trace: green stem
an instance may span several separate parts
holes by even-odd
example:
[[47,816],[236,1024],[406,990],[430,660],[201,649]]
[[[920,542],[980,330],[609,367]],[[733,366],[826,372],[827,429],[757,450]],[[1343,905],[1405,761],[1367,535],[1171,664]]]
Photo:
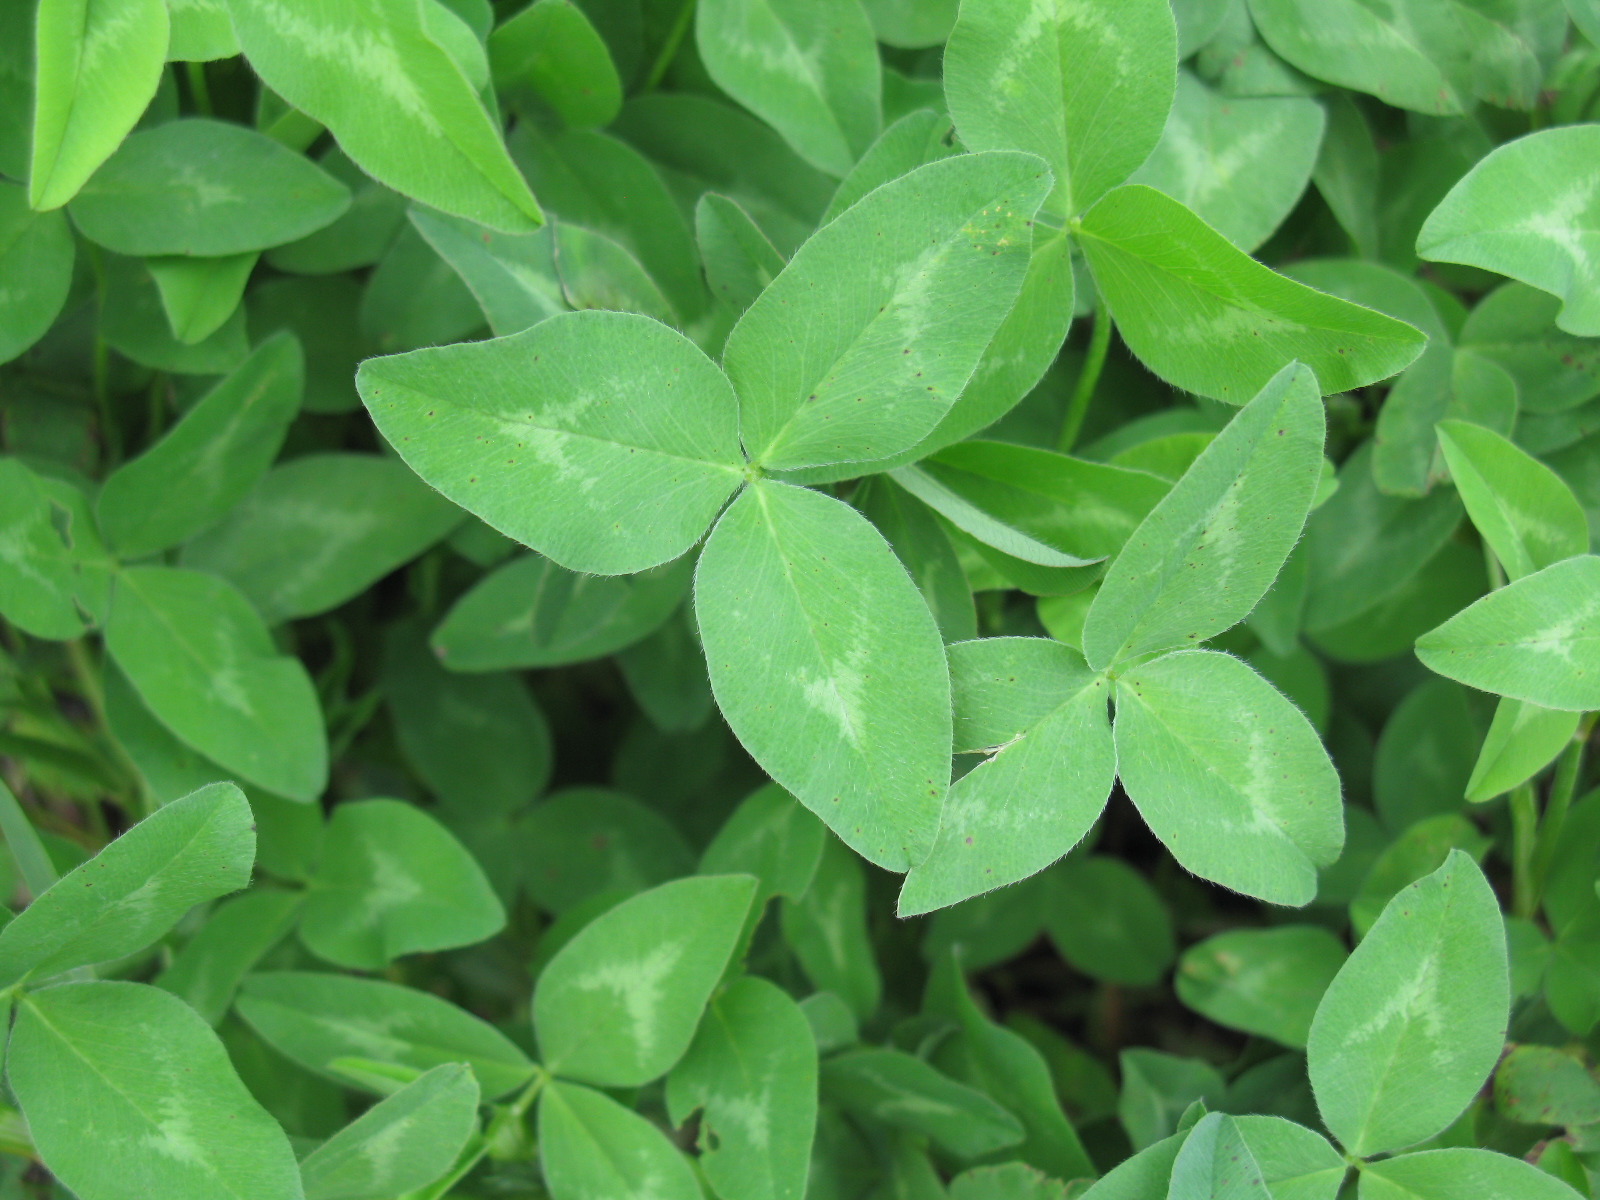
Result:
[[1488,541],[1484,539],[1482,546],[1488,580],[1491,590],[1497,590],[1507,585],[1507,579],[1503,567]]
[[106,300],[105,264],[98,249],[92,243],[84,242],[95,283],[96,321],[91,360],[93,394],[99,416],[101,439],[108,467],[116,464],[121,457],[120,431],[115,422],[109,394],[109,349],[101,331]]
[[1092,332],[1084,364],[1069,401],[1056,447],[1062,453],[1070,453],[1076,442],[1104,365],[1108,351],[1113,321],[1103,302],[1097,302],[1094,312]]
[[101,727],[106,728],[103,690],[99,674],[89,657],[85,644],[81,637],[65,642],[66,654],[74,676],[85,699]]
[[289,108],[262,131],[265,135],[297,152],[305,152],[325,130],[324,126],[299,110]]
[[213,109],[208,86],[204,71],[204,63],[196,61],[189,61],[185,63],[187,79],[192,99],[197,112],[204,116],[213,116]]
[[1523,783],[1510,792],[1510,808],[1513,826],[1513,916],[1531,920],[1538,908],[1533,875],[1533,862],[1537,839],[1539,822],[1537,798],[1531,783]]
[[[106,714],[103,685],[103,672],[91,660],[85,642],[80,638],[65,642],[66,654],[76,681],[96,721],[96,729],[101,747],[109,747],[114,766],[122,775],[118,790],[131,789],[147,816],[159,806],[144,784],[143,777],[121,744],[112,733]],[[91,816],[99,818],[98,809],[91,809]],[[117,796],[120,806],[128,808]]]
[[687,32],[695,10],[696,0],[684,0],[671,28],[645,80],[642,90],[648,92],[657,88],[676,55]]
[[508,1105],[497,1109],[484,1133],[469,1143],[453,1168],[446,1176],[425,1188],[408,1194],[401,1200],[440,1200],[476,1166],[511,1125],[522,1121],[533,1102],[551,1077],[541,1068],[536,1068],[536,1074],[528,1086]]
[[1581,772],[1585,749],[1600,713],[1591,712],[1582,715],[1573,738],[1558,759],[1540,826],[1532,866],[1533,903],[1536,907],[1540,901],[1563,827]]

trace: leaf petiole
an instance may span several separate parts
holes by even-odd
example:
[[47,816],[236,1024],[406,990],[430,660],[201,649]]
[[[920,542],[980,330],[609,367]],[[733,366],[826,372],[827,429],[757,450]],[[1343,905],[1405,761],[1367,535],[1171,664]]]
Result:
[[1083,367],[1070,398],[1057,443],[1057,449],[1062,453],[1070,453],[1078,437],[1106,359],[1113,325],[1113,320],[1102,299],[1096,301],[1090,341]]

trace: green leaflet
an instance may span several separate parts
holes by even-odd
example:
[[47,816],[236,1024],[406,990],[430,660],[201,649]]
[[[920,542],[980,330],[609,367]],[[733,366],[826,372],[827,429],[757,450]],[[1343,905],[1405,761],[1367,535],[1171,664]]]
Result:
[[296,240],[330,224],[350,207],[350,193],[343,183],[275,140],[243,126],[201,118],[174,120],[131,135],[79,191],[68,211],[84,235],[114,252],[129,255],[224,256],[254,251]]
[[195,572],[164,567],[134,567],[116,575],[105,633],[107,649],[152,713],[183,742],[251,783],[295,800],[313,801],[327,782],[327,750],[320,705],[301,661],[277,654],[264,624],[242,595],[221,579]]
[[671,882],[623,902],[591,923],[558,953],[537,981],[533,1001],[534,1025],[547,1068],[563,1076],[614,1087],[641,1085],[667,1072],[686,1051],[712,990],[723,973],[750,906],[756,881],[746,875],[689,877]]
[[1430,260],[1470,264],[1504,274],[1559,297],[1564,302],[1555,322],[1561,330],[1583,337],[1600,337],[1600,161],[1600,127],[1580,125],[1540,131],[1496,148],[1468,172],[1430,214],[1417,238],[1417,254]]
[[1232,1118],[1238,1132],[1259,1166],[1271,1194],[1295,1197],[1301,1200],[1335,1200],[1347,1173],[1347,1165],[1342,1155],[1321,1135],[1295,1122],[1271,1115],[1244,1115]]
[[1011,1162],[996,1166],[970,1168],[950,1181],[949,1194],[952,1200],[1058,1200],[1066,1195],[1063,1185],[1023,1163]]
[[825,827],[778,785],[768,783],[748,796],[725,822],[700,859],[699,873],[708,875],[740,873],[754,875],[759,881],[752,912],[758,912],[770,898],[780,896],[797,903],[806,895],[819,868],[827,838]]
[[1247,257],[1178,202],[1152,188],[1130,184],[1106,194],[1076,228],[1097,285],[1128,347],[1154,372],[1176,386],[1237,405],[1260,389],[1290,360],[1297,359],[1310,368],[1326,393],[1348,390],[1393,375],[1416,358],[1426,342],[1422,334],[1407,324],[1294,283]]
[[1178,56],[1180,61],[1190,57],[1216,37],[1227,19],[1231,0],[1175,0],[1172,4],[1178,35]]
[[1288,62],[1315,77],[1378,96],[1388,103],[1426,113],[1448,114],[1466,112],[1475,98],[1509,107],[1532,108],[1543,72],[1531,49],[1520,37],[1472,4],[1456,0],[1404,0],[1388,6],[1361,0],[1251,0],[1250,10],[1265,41]]
[[884,536],[921,591],[946,643],[976,638],[976,616],[971,588],[951,540],[929,507],[890,480],[881,478],[867,481],[852,494],[852,504],[865,514]]
[[740,400],[740,428],[746,450],[762,467],[773,470],[882,458],[916,444],[950,410],[1015,301],[1028,269],[1031,219],[1048,184],[1048,173],[1036,157],[1013,153],[967,154],[930,163],[878,189],[815,234],[746,312],[728,338],[723,362]]
[[125,559],[140,559],[180,544],[215,523],[230,511],[269,468],[300,406],[305,361],[292,334],[279,333],[272,336],[196,404],[172,430],[146,452],[112,472],[101,488],[96,506],[100,529],[114,550]]
[[532,700],[522,680],[511,674],[463,675],[445,671],[412,626],[391,627],[385,650],[382,684],[399,745],[408,762],[438,798],[442,807],[455,813],[484,815],[514,812],[543,790],[552,769],[551,733],[542,711]]
[[623,83],[604,43],[582,8],[568,0],[538,0],[498,26],[490,36],[487,49],[496,87],[507,90],[525,84],[567,124],[573,127],[602,127],[610,123],[621,107]]
[[612,1200],[617,1197],[648,1195],[657,1200],[701,1200],[703,1193],[686,1159],[656,1126],[599,1091],[564,1082],[551,1082],[545,1089],[539,1103],[538,1134],[542,1172],[552,1200]]
[[1357,449],[1340,467],[1340,489],[1306,521],[1306,550],[1309,579],[1304,617],[1305,628],[1315,634],[1346,623],[1396,597],[1403,598],[1406,585],[1433,559],[1460,523],[1462,507],[1458,496],[1444,488],[1418,500],[1387,495],[1378,490],[1373,471],[1374,455],[1370,443]]
[[1313,259],[1294,263],[1285,272],[1298,281],[1410,323],[1429,337],[1421,356],[1395,379],[1380,409],[1374,439],[1372,475],[1379,489],[1388,494],[1422,496],[1446,474],[1437,449],[1436,422],[1447,416],[1466,416],[1469,401],[1482,389],[1485,363],[1456,354],[1451,334],[1421,284],[1391,267],[1354,259]]
[[1480,862],[1492,842],[1459,812],[1438,814],[1415,821],[1375,856],[1348,908],[1355,936],[1365,937],[1381,915],[1386,905],[1404,888],[1436,870],[1445,862],[1453,850],[1460,849]]
[[626,577],[578,575],[532,553],[515,559],[490,573],[456,603],[432,635],[432,647],[449,669],[470,672],[558,665],[604,656],[637,642],[661,626],[677,608],[690,584],[694,563],[688,556],[661,568]]
[[619,653],[617,663],[630,693],[657,728],[666,733],[689,733],[703,728],[714,707],[704,655],[688,608],[683,610],[646,638]]
[[454,269],[475,296],[496,337],[517,333],[567,308],[555,259],[554,232],[549,226],[531,234],[505,234],[419,206],[409,208],[411,222],[433,248]]
[[679,322],[698,319],[709,304],[688,216],[670,191],[657,168],[634,149],[609,134],[586,130],[548,131],[531,122],[521,122],[509,144],[518,166],[526,173],[552,213],[564,222],[603,234],[631,254],[666,297]]
[[16,797],[7,786],[0,782],[0,831],[4,837],[9,855],[30,895],[37,896],[43,893],[58,880],[58,871],[38,832],[28,820]]
[[1011,1112],[980,1092],[950,1079],[923,1060],[893,1049],[859,1049],[829,1058],[821,1068],[823,1098],[861,1116],[872,1118],[929,1138],[942,1149],[964,1158],[976,1157],[1023,1141],[1024,1127]]
[[598,309],[642,314],[669,326],[679,324],[672,305],[640,263],[626,247],[603,234],[564,221],[552,226],[554,258],[566,303],[576,309]]
[[100,313],[100,332],[110,346],[133,361],[151,369],[189,375],[217,375],[231,372],[249,356],[243,308],[236,308],[217,330],[195,344],[181,342],[174,332],[159,290],[146,265],[133,259],[107,255],[105,265],[105,301]]
[[[1059,549],[1017,527],[1022,522],[995,518],[983,503],[975,503],[962,493],[975,491],[995,508],[1021,508],[1024,518],[1040,515],[1027,510],[1056,506],[1041,503],[1027,495],[1019,506],[1014,496],[1007,495],[1005,485],[984,487],[989,481],[981,478],[975,482],[959,469],[948,473],[930,465],[903,466],[890,474],[894,482],[963,533],[1009,557],[1048,568],[1065,569],[1088,567],[1101,559],[1082,558]],[[1073,463],[1057,474],[1070,476],[1078,464]]]
[[413,226],[403,223],[373,272],[367,276],[357,314],[363,352],[396,353],[458,341],[478,332],[484,324],[484,314],[471,292],[450,265],[434,252]]
[[748,211],[782,254],[788,255],[815,230],[837,182],[801,159],[772,127],[736,107],[702,94],[648,92],[629,99],[612,128],[618,136],[697,189],[710,190],[729,196]]
[[1479,750],[1465,793],[1467,800],[1480,802],[1491,799],[1530,779],[1556,758],[1571,740],[1580,720],[1580,713],[1548,709],[1523,701],[1502,697],[1497,705],[1494,718]]
[[987,441],[968,441],[949,446],[916,466],[896,470],[892,476],[964,532],[1011,555],[1046,566],[1068,567],[1088,564],[1115,555],[1169,488],[1145,472],[1070,457],[1040,448]]
[[959,6],[957,0],[864,0],[863,6],[871,20],[878,40],[888,45],[906,48],[918,48],[936,45],[945,40],[954,24]]
[[1185,1130],[1182,1134],[1169,1136],[1146,1145],[1115,1167],[1083,1194],[1085,1200],[1143,1200],[1161,1197],[1169,1181],[1173,1164],[1189,1131]]
[[613,575],[639,571],[678,557],[695,543],[740,482],[742,468],[733,392],[714,364],[680,334],[645,318],[625,314],[577,313],[553,317],[519,334],[491,341],[436,348],[364,363],[356,382],[379,430],[423,479],[497,528],[574,570]]
[[1070,240],[1064,232],[1056,233],[1035,222],[1033,251],[1018,299],[984,351],[960,396],[936,426],[914,446],[875,463],[840,463],[793,473],[795,481],[818,482],[890,469],[922,460],[943,448],[954,451],[956,443],[1000,419],[1039,384],[1059,352],[1073,316],[1074,282]]
[[[981,971],[1022,951],[1038,937],[1043,927],[1043,910],[1050,902],[1050,884],[1058,873],[1052,872],[1034,876],[1014,886],[988,893],[935,913],[928,923],[922,945],[923,958],[937,965],[952,949],[959,950],[964,971]],[[1032,1038],[1036,1031],[1023,1030]]]
[[898,178],[921,166],[959,152],[950,144],[952,131],[948,117],[927,109],[919,109],[890,124],[877,138],[841,182],[818,223],[826,224],[879,186]]
[[1168,1200],[1245,1200],[1268,1192],[1260,1164],[1256,1160],[1233,1117],[1220,1113],[1208,1113],[1193,1127],[1174,1160]]
[[854,1044],[859,1038],[858,1022],[846,1003],[833,992],[815,992],[798,1005],[806,1018],[819,1053],[825,1053]]
[[1504,1154],[1473,1148],[1450,1148],[1403,1155],[1375,1163],[1362,1164],[1362,1196],[1374,1200],[1447,1200],[1468,1195],[1486,1200],[1575,1200],[1580,1194],[1558,1178],[1529,1163]]
[[675,1125],[682,1125],[697,1109],[700,1113],[700,1167],[717,1195],[745,1200],[801,1200],[806,1191],[817,1106],[817,1049],[804,1013],[781,989],[764,979],[748,976],[735,980],[710,1006],[692,1045],[667,1079],[667,1108]]
[[[205,785],[227,779],[232,774],[185,745],[153,716],[114,661],[108,658],[102,663],[102,687],[108,730],[131,761],[150,800],[157,805],[170,803]],[[280,799],[278,803],[304,809],[320,826],[321,812]],[[258,856],[263,852],[258,842]]]
[[269,624],[325,612],[355,596],[438,541],[463,519],[461,510],[427,486],[404,464],[373,454],[307,454],[270,470],[222,522],[185,544],[180,563],[224,577],[240,589]]
[[443,1064],[427,1072],[377,1104],[317,1148],[299,1166],[306,1200],[378,1200],[419,1189],[446,1173],[476,1127],[480,1088],[466,1064]]
[[1337,858],[1343,839],[1338,778],[1313,728],[1301,713],[1244,664],[1222,653],[1182,650],[1129,670],[1117,680],[1115,735],[1119,773],[1129,795],[1152,830],[1187,869],[1227,887],[1277,904],[1304,905],[1316,895],[1316,870]]
[[708,192],[700,198],[695,211],[696,232],[709,286],[713,294],[735,312],[742,313],[784,268],[785,261],[761,230],[734,200]]
[[257,251],[213,258],[162,257],[146,259],[146,267],[156,282],[169,325],[179,342],[190,345],[200,342],[218,330],[238,308],[245,287],[258,260]]
[[1045,929],[1057,951],[1078,971],[1102,982],[1146,987],[1162,979],[1176,955],[1172,918],[1159,894],[1142,875],[1119,859],[1103,855],[1072,855],[1046,875]]
[[1082,212],[1111,188],[1124,181],[1157,145],[1172,101],[1177,60],[1175,19],[1166,0],[1138,0],[1109,7],[1068,0],[985,0],[964,5],[945,49],[945,76],[948,102],[963,143],[973,150],[1019,149],[1043,156],[1055,174],[1055,188],[1046,207],[1063,218]]
[[255,844],[250,809],[242,793],[233,784],[212,784],[148,817],[85,864],[63,876],[0,932],[0,982],[10,986],[31,977],[46,978],[78,967],[112,960],[138,951],[157,939],[193,906],[248,885]]
[[1374,137],[1362,111],[1350,96],[1336,93],[1328,98],[1324,136],[1312,177],[1319,192],[1351,239],[1354,249],[1364,258],[1377,258],[1381,244],[1377,216],[1379,181],[1379,158]]
[[1416,1143],[1440,1131],[1457,1116],[1479,1089],[1500,1054],[1509,1003],[1504,933],[1496,900],[1480,870],[1463,851],[1452,851],[1441,868],[1396,895],[1324,994],[1311,1029],[1308,1048],[1310,1074],[1323,1118],[1348,1151],[1364,1156]]
[[281,971],[251,975],[242,984],[236,1010],[270,1046],[308,1069],[348,1086],[353,1080],[333,1066],[341,1058],[360,1058],[407,1069],[418,1074],[445,1063],[468,1063],[488,1100],[500,1097],[527,1082],[535,1067],[518,1047],[488,1023],[434,995],[382,981],[341,975]]
[[780,909],[782,933],[814,987],[840,997],[857,1021],[870,1019],[880,1003],[883,983],[867,930],[865,871],[859,860],[837,838],[826,838],[812,883],[800,898],[785,898]]
[[1494,1094],[1496,1110],[1513,1120],[1528,1124],[1586,1125],[1600,1119],[1600,1086],[1580,1061],[1556,1047],[1526,1045],[1514,1047],[1501,1061],[1495,1072]]
[[71,229],[61,214],[35,213],[29,209],[26,190],[20,185],[0,181],[0,275],[9,282],[0,296],[0,363],[14,360],[42,337],[59,314],[67,298],[72,279],[75,250]]
[[1229,0],[1217,33],[1197,54],[1195,61],[1198,72],[1226,93],[1243,97],[1316,94],[1319,89],[1317,81],[1302,74],[1269,49],[1260,36],[1245,0]]
[[169,21],[164,0],[42,0],[35,18],[35,72],[31,160],[28,176],[28,202],[38,212],[65,205],[132,130],[158,86],[167,51]]
[[1303,194],[1315,164],[1325,121],[1323,110],[1314,100],[1298,96],[1247,98],[1224,96],[1185,71],[1179,72],[1175,101],[1159,144],[1128,181],[1154,187],[1182,203],[1241,250],[1252,251],[1275,231]]
[[1245,618],[1266,592],[1298,540],[1321,474],[1324,437],[1323,408],[1315,376],[1302,365],[1292,364],[1282,369],[1203,451],[1166,496],[1156,504],[1113,563],[1086,617],[1083,633],[1084,655],[1096,670],[1147,652],[1202,643]]
[[228,58],[239,53],[238,42],[234,35],[225,0],[168,0],[170,23],[170,39],[166,54],[168,61],[202,62]]
[[1430,677],[1415,687],[1397,705],[1385,723],[1376,747],[1372,773],[1373,803],[1377,813],[1392,834],[1401,834],[1423,818],[1460,811],[1470,772],[1470,764],[1484,736],[1483,724],[1474,710],[1467,690],[1447,680]]
[[1417,655],[1429,669],[1475,688],[1555,709],[1579,711],[1600,708],[1600,556],[1582,555],[1560,561],[1482,598],[1417,640]]
[[0,613],[34,637],[63,640],[79,637],[87,625],[104,618],[112,561],[101,543],[90,507],[82,492],[69,482],[38,474],[16,458],[0,458]]
[[[7,1075],[42,1159],[63,1185],[89,1200],[135,1200],[153,1195],[190,1200],[226,1195],[244,1200],[272,1200],[300,1194],[298,1171],[288,1138],[239,1080],[217,1035],[180,1000],[157,989],[125,982],[71,983],[27,995],[21,1002],[7,1057]],[[96,1138],[85,1138],[85,1104],[92,1113]]]
[[1520,409],[1528,413],[1556,413],[1570,410],[1600,394],[1600,346],[1560,330],[1555,323],[1563,302],[1558,298],[1522,283],[1508,282],[1485,296],[1472,310],[1459,334],[1462,346],[1504,368],[1515,379]]
[[1600,8],[1594,0],[1567,0],[1566,9],[1574,25],[1594,44],[1600,45]]
[[306,378],[301,410],[313,413],[339,413],[361,407],[353,379],[362,353],[358,314],[362,291],[352,278],[340,276],[273,279],[251,290],[245,304],[251,338],[258,342],[280,329],[292,331],[301,344],[306,359]]
[[[953,1014],[960,1024],[960,1037],[946,1044],[956,1052],[941,1054],[941,1063],[959,1059],[959,1066],[953,1067],[964,1080],[1007,1104],[1024,1128],[1025,1139],[1013,1152],[1023,1161],[1060,1179],[1091,1177],[1095,1170],[1074,1128],[1062,1112],[1049,1067],[1041,1053],[1022,1036],[989,1020],[975,1003],[964,980],[957,978],[951,992]],[[959,960],[953,956],[948,962],[953,974],[959,969]]]
[[561,915],[572,910],[604,891],[632,894],[688,873],[693,857],[678,831],[662,814],[619,792],[581,787],[561,790],[535,806],[520,819],[517,827],[526,861],[526,886],[530,898],[540,907]]
[[1218,1071],[1202,1060],[1182,1057],[1155,1050],[1135,1048],[1121,1051],[1119,1058],[1122,1086],[1116,1109],[1119,1120],[1136,1148],[1146,1149],[1176,1133],[1187,1133],[1197,1119],[1224,1102],[1226,1084]]
[[413,805],[389,799],[342,803],[334,809],[323,840],[320,861],[312,877],[299,936],[317,956],[341,966],[378,971],[402,955],[474,944],[495,935],[505,924],[505,912],[475,859],[433,818]]
[[1305,1045],[1318,1002],[1347,957],[1341,939],[1318,925],[1288,925],[1264,930],[1235,930],[1218,934],[1188,949],[1180,961],[1176,977],[1176,992],[1185,1005],[1219,1024],[1299,1048]]
[[381,183],[435,208],[508,232],[529,232],[543,221],[540,209],[507,155],[497,128],[448,52],[435,39],[423,6],[407,0],[338,0],[307,11],[272,0],[227,0],[235,32],[252,69],[289,104],[330,129],[347,155]]
[[880,535],[852,508],[819,493],[762,480],[749,487],[721,518],[701,556],[696,575],[696,605],[713,691],[729,724],[758,763],[860,854],[887,869],[904,871],[925,857],[933,842],[947,785],[950,729],[949,691],[942,644],[928,608]]
[[351,205],[344,215],[326,227],[302,239],[269,250],[266,254],[268,264],[280,270],[300,274],[324,275],[378,263],[405,220],[407,205],[404,197],[369,176],[335,143],[316,158],[323,169],[344,183],[353,192]]
[[[180,997],[214,1027],[219,1025],[232,1005],[237,986],[256,963],[288,934],[300,915],[303,897],[291,891],[254,890],[229,900],[213,909],[203,926],[175,956],[171,965],[155,979],[155,985]],[[160,812],[166,812],[177,805],[169,805]]]
[[1439,426],[1440,445],[1471,519],[1495,554],[1512,581],[1589,549],[1589,528],[1583,510],[1561,477],[1500,435],[1481,426],[1453,420]]
[[940,908],[1032,875],[1071,849],[1099,816],[1115,779],[1116,761],[1106,709],[1108,684],[1068,647],[1048,639],[994,638],[959,643],[949,648],[957,752],[982,752],[988,757],[949,788],[933,850],[908,873],[897,909],[906,917]]
[[733,0],[706,0],[695,12],[695,39],[709,75],[723,90],[773,126],[808,163],[835,176],[843,176],[880,131],[881,119],[881,77],[872,28],[860,6],[845,0],[760,0],[754,4]]

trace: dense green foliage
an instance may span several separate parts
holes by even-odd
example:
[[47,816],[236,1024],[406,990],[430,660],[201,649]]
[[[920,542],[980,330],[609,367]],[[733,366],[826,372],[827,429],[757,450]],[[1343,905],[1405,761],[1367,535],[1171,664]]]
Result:
[[130,1200],[1572,1200],[1600,1193],[1600,795],[1584,757],[1600,705],[1600,9],[1595,0],[221,0],[0,0],[0,950],[0,1196]]

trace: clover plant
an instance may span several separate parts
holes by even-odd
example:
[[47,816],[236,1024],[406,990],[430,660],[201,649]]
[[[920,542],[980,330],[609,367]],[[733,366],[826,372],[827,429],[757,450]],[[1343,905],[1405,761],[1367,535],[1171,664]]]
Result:
[[1575,0],[0,0],[0,1045],[0,1197],[165,1200],[1569,1200],[1600,1191],[1600,787],[1586,758],[1600,697],[1600,3]]

